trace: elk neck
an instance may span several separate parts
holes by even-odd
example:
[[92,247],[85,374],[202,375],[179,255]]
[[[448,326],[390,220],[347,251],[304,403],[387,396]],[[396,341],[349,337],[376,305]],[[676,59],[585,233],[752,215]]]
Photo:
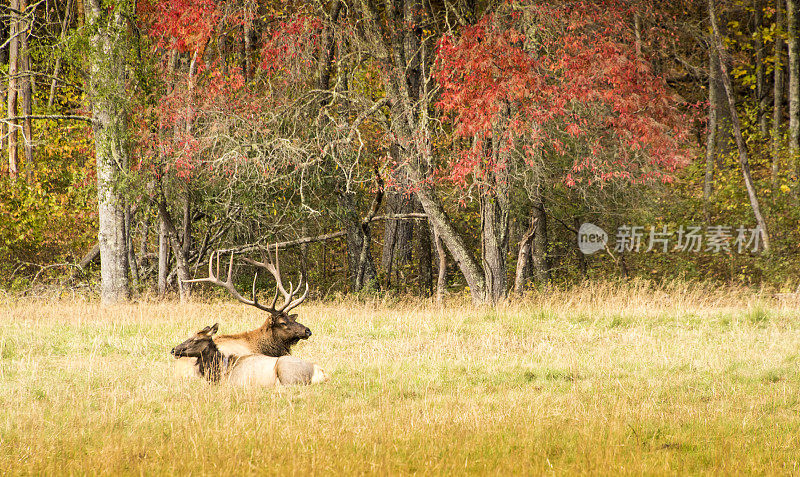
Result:
[[286,343],[280,340],[278,340],[274,337],[272,329],[268,329],[260,335],[255,343],[259,353],[269,356],[278,357],[290,354],[290,347],[292,343]]
[[211,382],[218,382],[227,370],[235,361],[237,357],[230,357],[223,355],[212,341],[202,352],[197,361],[200,373]]

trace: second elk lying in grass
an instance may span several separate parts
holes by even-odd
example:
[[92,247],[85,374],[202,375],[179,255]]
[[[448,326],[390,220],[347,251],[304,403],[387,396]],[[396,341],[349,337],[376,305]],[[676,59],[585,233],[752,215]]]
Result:
[[235,385],[244,386],[266,386],[319,383],[327,381],[328,377],[320,366],[292,356],[274,357],[253,354],[242,356],[224,355],[215,344],[213,337],[218,329],[218,323],[204,328],[182,343],[173,348],[171,352],[175,358],[196,358],[197,373],[212,382],[219,382],[223,380]]
[[[224,356],[236,355],[241,356],[252,354],[279,357],[290,354],[292,346],[301,340],[308,339],[312,334],[310,329],[297,321],[297,315],[288,313],[303,302],[308,294],[308,283],[303,283],[302,276],[296,289],[291,283],[288,292],[282,282],[278,259],[278,251],[276,247],[274,263],[270,261],[260,262],[245,258],[246,262],[256,267],[265,269],[272,274],[276,282],[276,291],[270,306],[258,302],[255,288],[257,273],[254,280],[251,300],[245,297],[233,286],[234,253],[230,257],[226,280],[219,279],[220,252],[211,253],[208,266],[208,278],[189,280],[186,282],[207,282],[224,288],[237,300],[245,304],[256,308],[269,314],[261,327],[240,334],[218,336],[214,342]],[[197,375],[196,359],[184,358],[176,362],[174,370],[178,377],[191,377]],[[276,306],[279,293],[283,296],[283,304]],[[294,296],[303,288],[305,284],[305,292],[299,297]],[[215,274],[214,268],[215,261],[217,270]]]

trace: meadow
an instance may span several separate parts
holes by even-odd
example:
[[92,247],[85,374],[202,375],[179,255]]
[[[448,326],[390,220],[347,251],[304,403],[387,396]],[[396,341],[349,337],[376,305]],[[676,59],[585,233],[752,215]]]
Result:
[[476,307],[457,297],[442,303],[396,299],[348,300],[305,303],[297,309],[300,321],[314,330],[312,338],[295,346],[293,354],[322,364],[332,377],[325,385],[271,389],[241,389],[172,377],[170,348],[203,326],[219,321],[222,333],[256,328],[265,319],[262,312],[234,303],[215,301],[186,303],[148,302],[105,308],[90,300],[30,301],[6,298],[0,302],[0,468],[5,475],[56,474],[212,474],[216,475],[461,474],[800,474],[800,297],[764,291],[688,284],[665,285],[600,283],[567,290],[541,290],[496,308]]

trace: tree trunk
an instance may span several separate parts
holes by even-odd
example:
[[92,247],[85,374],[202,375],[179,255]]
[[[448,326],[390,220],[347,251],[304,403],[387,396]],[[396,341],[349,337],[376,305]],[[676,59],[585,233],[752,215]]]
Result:
[[716,18],[714,0],[708,0],[708,11],[714,39],[714,46],[720,59],[721,74],[728,102],[734,134],[738,149],[741,168],[752,209],[760,230],[765,252],[770,252],[770,240],[766,224],[762,215],[750,171],[747,147],[744,141],[735,102],[734,93],[725,61],[722,60],[725,50],[720,37]]
[[20,91],[22,103],[23,127],[22,129],[25,160],[23,166],[29,181],[31,180],[34,172],[32,119],[33,109],[33,94],[30,57],[29,44],[30,27],[27,17],[33,13],[27,12],[27,0],[19,0],[19,7],[23,14],[21,24],[21,31],[26,32],[20,36],[20,47],[19,56],[21,71]]
[[[10,22],[8,16],[0,16],[0,45],[5,45],[9,37]],[[3,121],[0,125],[0,153],[5,153],[5,147],[8,135],[8,125]],[[0,47],[0,67],[8,65],[9,60],[8,49],[8,45]],[[0,104],[7,106],[8,96],[8,83],[0,84]],[[5,173],[5,168],[4,167],[0,169]]]
[[519,245],[516,269],[515,277],[514,290],[516,294],[521,295],[529,277],[532,243],[536,231],[538,220],[532,215],[529,226],[523,234],[520,240]]
[[[12,118],[17,116],[18,81],[19,49],[19,39],[20,17],[18,12],[20,7],[20,0],[10,0],[9,5],[11,12],[9,34],[8,75],[9,73],[7,103],[7,117]],[[16,180],[19,172],[18,161],[18,120],[14,119],[8,121],[8,168],[9,176],[12,180]]]
[[79,28],[83,27],[85,23],[85,9],[84,0],[76,0],[76,12],[77,16],[76,20]]
[[[148,210],[145,209],[143,212],[143,216],[142,231],[139,240],[138,253],[138,257],[143,260],[147,252],[147,244],[151,222],[151,216]],[[140,272],[140,280],[144,280],[145,278]]]
[[[192,284],[185,281],[191,279],[189,268],[189,256],[193,245],[192,238],[192,214],[191,207],[192,199],[191,186],[187,183],[181,199],[181,209],[183,217],[180,236],[175,229],[174,222],[169,214],[164,203],[164,210],[166,214],[168,231],[171,231],[170,236],[175,257],[179,280],[179,293],[182,301],[188,299],[191,294]],[[188,71],[189,98],[193,98],[193,92],[197,70],[198,58],[203,56],[200,49],[193,52]],[[192,137],[194,123],[194,105],[191,100],[187,105],[186,121],[184,125],[185,136]],[[177,244],[181,247],[176,248]]]
[[169,240],[166,226],[159,212],[159,237],[158,260],[158,293],[162,298],[166,292],[167,284],[167,278],[169,271]]
[[243,39],[244,43],[243,48],[244,55],[243,68],[243,74],[245,81],[247,81],[252,78],[251,57],[253,48],[252,45],[252,13],[248,7],[246,12],[247,18],[245,19]]
[[[474,302],[481,303],[486,300],[486,291],[484,278],[472,254],[455,228],[432,189],[424,185],[420,185],[415,193],[440,239],[450,252],[457,265],[464,276],[471,293]],[[419,180],[414,182],[421,184]]]
[[[394,220],[388,220],[384,222],[384,229],[383,246],[381,260],[381,269],[385,281],[384,286],[391,287],[392,277],[394,272],[395,254],[395,247],[397,240],[398,221]],[[395,208],[395,193],[389,193],[387,199],[387,213],[396,213]]]
[[377,274],[371,252],[371,237],[368,224],[362,224],[360,216],[357,212],[352,194],[345,191],[338,191],[337,198],[344,215],[344,225],[346,230],[348,267],[352,291],[357,292],[366,287],[375,287],[377,283]]
[[[346,238],[348,271],[351,290],[357,292],[365,288],[373,288],[378,286],[376,269],[371,249],[371,232],[369,223],[363,223],[357,210],[353,193],[340,185],[337,185],[336,195],[340,210]],[[335,54],[338,46],[334,40],[335,26],[344,2],[338,1],[330,3],[329,18],[324,30],[319,48],[319,68],[317,72],[317,87],[322,91],[328,91],[331,87],[331,78],[334,68]],[[373,217],[382,200],[383,193],[382,184],[374,200],[371,215]],[[330,103],[329,96],[323,96],[319,103],[320,107],[324,107]]]
[[248,59],[249,39],[249,28],[246,24],[242,24],[241,28],[242,40],[239,44],[240,62],[240,67],[242,72],[244,83],[248,82],[250,78],[248,77],[249,57]]
[[620,270],[622,278],[626,279],[630,277],[630,272],[629,268],[627,264],[626,255],[626,253],[620,253],[619,256],[619,262]]
[[220,34],[217,41],[218,53],[222,66],[222,72],[224,76],[228,77],[228,43],[225,34]]
[[[381,269],[385,277],[387,287],[391,286],[393,274],[397,277],[397,283],[402,282],[402,267],[412,260],[413,220],[388,220],[384,222],[385,230],[384,242],[381,259]],[[405,194],[395,192],[387,194],[387,205],[386,212],[392,214],[403,214],[412,212],[414,208],[413,198]]]
[[160,217],[167,234],[176,264],[176,268],[179,281],[179,295],[182,302],[189,298],[191,290],[186,280],[191,279],[188,261],[183,251],[178,231],[175,226],[166,204],[165,198],[163,196],[157,202]]
[[441,302],[446,291],[447,258],[445,248],[441,240],[433,227],[431,227],[433,230],[433,234],[437,258],[438,260],[437,275],[436,298],[437,302]]
[[[406,66],[407,85],[411,101],[418,106],[416,117],[419,125],[424,126],[427,111],[426,105],[428,98],[425,87],[425,81],[429,62],[427,57],[429,50],[428,45],[424,45],[422,36],[418,27],[423,21],[424,6],[422,0],[405,0],[401,9],[404,23],[415,27],[409,28],[404,28],[403,49]],[[412,259],[411,242],[413,238],[415,224],[417,228],[418,272],[420,291],[423,296],[428,296],[432,295],[431,233],[427,222],[418,222],[404,221],[399,224],[398,243],[396,249],[400,252],[398,256],[401,263],[409,263]],[[409,197],[409,211],[422,212],[422,208],[418,201]],[[398,272],[402,270],[398,262],[397,267]]]
[[764,4],[763,0],[754,0],[754,38],[756,82],[757,120],[762,141],[767,139],[768,131],[766,117],[766,100],[765,79],[764,56],[763,27],[763,14]]
[[86,253],[78,264],[81,269],[86,268],[90,263],[94,261],[98,258],[100,254],[99,244],[100,243],[96,244]]
[[[421,39],[414,28],[404,28],[399,31],[393,31],[400,59],[404,65],[406,86],[411,102],[417,105],[423,92],[423,69]],[[414,223],[410,221],[394,221],[394,224],[387,224],[390,241],[385,241],[382,262],[387,278],[387,285],[390,284],[392,272],[396,278],[396,283],[404,283],[404,278],[402,274],[404,265],[412,261],[412,246]],[[395,2],[394,9],[390,10],[391,15],[409,25],[416,25],[420,24],[423,7],[421,0],[406,0],[402,2]],[[415,200],[406,194],[396,193],[391,196],[391,205],[396,213],[408,213],[415,210]],[[390,150],[391,155],[395,162],[400,163],[406,159],[402,157],[401,149],[395,142]],[[406,177],[398,178],[398,182],[407,182]],[[420,115],[418,109],[414,115],[418,120]],[[425,237],[425,241],[430,242],[429,238]]]
[[180,236],[181,246],[181,253],[186,257],[188,257],[191,251],[193,245],[192,240],[192,227],[191,204],[191,192],[187,184],[187,186],[181,202],[183,219],[182,224],[182,228]]
[[135,249],[133,241],[133,237],[134,233],[132,227],[132,214],[130,206],[126,204],[124,207],[125,211],[125,218],[124,222],[125,230],[126,247],[128,254],[128,263],[130,271],[130,275],[134,289],[139,290],[140,280],[138,266]]
[[541,284],[549,284],[551,277],[550,271],[549,244],[547,225],[547,217],[543,199],[540,198],[533,204],[532,211],[532,220],[536,219],[536,231],[534,236],[532,253],[532,259],[536,280]]
[[138,255],[143,258],[147,252],[147,244],[149,235],[149,231],[151,223],[151,217],[149,211],[146,211],[142,214],[144,215],[142,227],[142,232],[139,240]]
[[[307,243],[305,243],[300,245],[300,267],[303,278],[308,281],[309,274],[308,271],[308,249],[309,247]],[[301,233],[304,237],[308,236],[308,225],[304,220],[301,226]]]
[[578,217],[573,217],[574,232],[576,235],[576,239],[573,243],[575,252],[578,260],[579,268],[582,278],[587,278],[588,272],[588,266],[587,262],[586,257],[580,249],[578,245],[577,236],[583,221]]
[[413,25],[415,28],[403,28],[403,49],[406,66],[407,85],[409,92],[410,98],[414,103],[418,102],[423,92],[423,67],[421,43],[421,36],[418,32],[418,26],[422,21],[423,4],[421,0],[404,0],[402,10],[403,20],[406,25]]
[[788,31],[788,54],[789,76],[789,131],[788,146],[790,159],[792,164],[796,164],[800,147],[800,57],[798,54],[798,17],[796,0],[787,0],[786,8]]
[[418,221],[417,242],[417,250],[418,272],[420,291],[423,296],[428,297],[432,295],[433,291],[432,249],[431,239],[432,235],[430,228],[427,221]]
[[[49,111],[52,107],[54,102],[58,79],[60,72],[62,59],[61,55],[58,55],[54,66],[48,99],[47,108]],[[65,9],[64,17],[61,24],[60,39],[60,43],[63,44],[65,39],[68,28],[70,24],[70,18],[72,11],[72,6],[73,0],[68,0]]]
[[371,251],[371,237],[369,225],[362,225],[362,241],[358,256],[357,271],[355,278],[355,290],[360,291],[364,289],[369,290],[374,290],[378,288],[377,273],[374,263]]
[[[783,64],[783,42],[780,34],[775,34],[774,63],[773,113],[772,132],[772,168],[771,180],[773,189],[777,188],[778,178],[780,170],[781,124],[782,109],[784,92],[783,89],[784,83]],[[781,7],[783,0],[776,0],[776,12],[775,23],[777,31],[783,31],[783,10]]]
[[[321,60],[319,64],[318,79],[318,88],[322,91],[327,91],[330,87],[330,81],[336,49],[336,45],[334,41],[335,24],[338,20],[342,6],[341,0],[336,0],[332,2],[329,12],[329,18],[322,36],[323,39],[320,44],[320,56]],[[322,99],[321,106],[327,105],[329,101],[327,97]]]
[[482,262],[487,296],[490,303],[496,303],[506,298],[508,292],[507,279],[507,263],[509,232],[510,198],[508,171],[510,167],[510,157],[509,148],[502,144],[506,125],[505,120],[508,112],[504,110],[502,116],[494,126],[491,142],[491,162],[485,170],[489,185],[481,196],[481,220]]
[[507,269],[506,265],[508,248],[508,229],[509,205],[507,191],[499,182],[495,183],[495,190],[483,197],[481,201],[482,261],[487,297],[490,303],[496,303],[506,298],[507,294]]
[[129,299],[128,265],[124,225],[124,198],[120,189],[121,179],[129,162],[127,141],[128,135],[126,108],[121,99],[126,97],[125,78],[126,55],[129,49],[127,40],[126,15],[119,4],[111,10],[97,0],[88,0],[84,3],[86,20],[92,31],[88,55],[89,71],[88,93],[91,100],[97,164],[99,238],[101,261],[101,300],[105,305]]
[[[128,300],[129,294],[127,252],[124,225],[124,211],[121,205],[120,194],[115,187],[122,172],[113,160],[123,154],[121,144],[109,144],[115,140],[114,126],[103,127],[98,121],[95,130],[97,157],[98,194],[99,204],[98,215],[101,264],[101,301],[106,305]],[[101,109],[95,101],[93,110],[100,112]]]
[[[413,260],[414,220],[397,220],[397,226],[396,243],[394,248],[395,252],[395,275],[398,281],[405,279],[402,268]],[[400,213],[409,213],[414,211],[414,205],[412,197],[408,197],[401,209]]]
[[717,119],[718,90],[717,86],[718,82],[718,76],[719,62],[714,48],[709,49],[709,66],[708,99],[709,104],[707,128],[706,149],[706,158],[704,182],[703,190],[704,210],[707,222],[709,219],[709,203],[713,188],[714,164],[716,153]]

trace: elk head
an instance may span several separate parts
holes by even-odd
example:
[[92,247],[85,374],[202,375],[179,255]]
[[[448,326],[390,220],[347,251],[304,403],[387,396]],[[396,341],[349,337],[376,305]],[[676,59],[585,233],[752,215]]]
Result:
[[223,373],[222,366],[227,367],[228,361],[219,351],[213,340],[213,335],[218,331],[218,322],[211,326],[207,326],[189,338],[172,349],[171,354],[176,358],[190,357],[197,358],[197,364],[200,374],[213,382],[218,382]]
[[175,358],[188,357],[200,357],[211,348],[213,348],[213,336],[218,330],[218,322],[211,326],[207,326],[183,342],[174,347],[170,352]]
[[278,314],[273,314],[270,322],[264,325],[272,328],[272,333],[275,340],[287,344],[287,347],[290,347],[303,339],[308,339],[312,334],[310,329],[297,321],[297,314],[291,314],[282,313]]

